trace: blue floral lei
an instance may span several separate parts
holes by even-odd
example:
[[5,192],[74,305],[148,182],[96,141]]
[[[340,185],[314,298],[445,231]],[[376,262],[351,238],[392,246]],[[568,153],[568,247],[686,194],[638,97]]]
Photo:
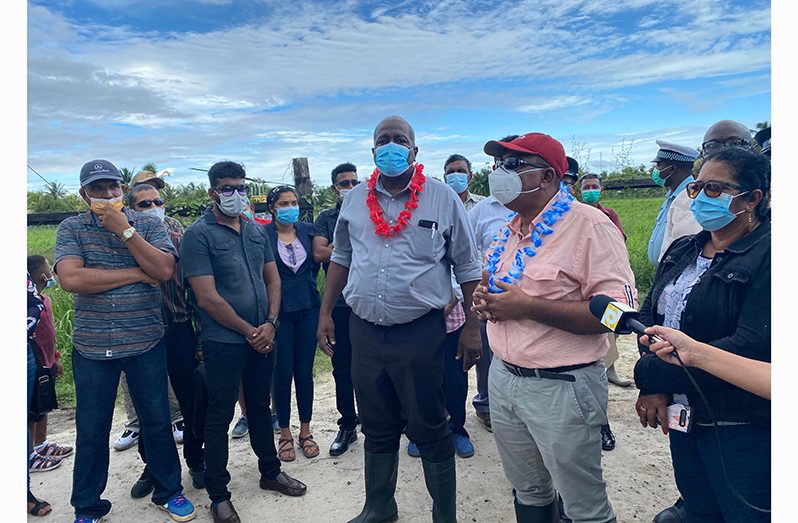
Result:
[[[525,266],[525,257],[531,257],[536,255],[543,242],[543,238],[553,233],[552,226],[558,221],[562,219],[563,215],[571,209],[573,198],[565,184],[561,182],[559,191],[551,208],[541,213],[542,220],[530,225],[530,242],[533,246],[526,246],[517,250],[513,264],[507,275],[498,279],[511,285],[522,276]],[[494,278],[498,268],[498,264],[510,234],[509,222],[518,214],[514,212],[508,216],[508,223],[493,238],[490,252],[486,254],[486,258],[484,267],[489,277],[489,293],[503,293],[504,291],[496,286]]]

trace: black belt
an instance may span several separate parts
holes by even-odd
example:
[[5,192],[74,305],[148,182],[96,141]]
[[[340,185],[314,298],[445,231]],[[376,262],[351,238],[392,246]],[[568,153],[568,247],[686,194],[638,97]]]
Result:
[[587,363],[544,369],[534,369],[521,367],[501,360],[509,372],[520,377],[537,377],[543,379],[553,379],[574,382],[576,378],[572,375],[562,373],[594,365],[597,361]]

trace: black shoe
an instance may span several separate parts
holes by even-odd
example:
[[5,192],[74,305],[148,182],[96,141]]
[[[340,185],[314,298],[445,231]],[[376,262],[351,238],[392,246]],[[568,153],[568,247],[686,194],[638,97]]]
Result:
[[146,496],[154,490],[154,486],[147,470],[146,466],[140,477],[132,487],[130,492],[131,498],[141,498]]
[[611,430],[609,425],[605,425],[601,427],[602,447],[603,451],[610,451],[614,449],[616,441],[614,436]]
[[653,523],[680,523],[686,520],[686,512],[684,508],[684,500],[680,497],[674,505],[665,509],[656,515],[653,520]]
[[192,484],[195,489],[205,489],[205,483],[204,479],[205,467],[201,466],[203,467],[189,468],[189,472],[192,480]]
[[338,456],[344,453],[348,450],[350,444],[354,443],[357,439],[357,434],[355,430],[340,429],[334,441],[331,445],[329,452],[330,456]]
[[[559,511],[560,523],[570,523],[573,521],[567,517],[566,513],[565,513],[563,500],[560,494],[557,492],[557,502]],[[516,503],[517,505],[517,500]]]
[[303,483],[289,476],[284,472],[280,472],[276,479],[271,480],[265,477],[261,477],[259,484],[261,489],[268,490],[273,490],[288,496],[301,496],[305,494],[307,490],[307,486]]

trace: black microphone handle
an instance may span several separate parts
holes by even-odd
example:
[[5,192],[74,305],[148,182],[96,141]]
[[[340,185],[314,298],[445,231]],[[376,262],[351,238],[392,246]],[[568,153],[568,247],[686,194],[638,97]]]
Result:
[[644,332],[646,327],[640,322],[634,318],[630,318],[626,321],[626,325],[634,332],[641,335],[645,335],[649,336],[650,341],[655,343],[659,343],[665,341],[655,335],[649,335]]

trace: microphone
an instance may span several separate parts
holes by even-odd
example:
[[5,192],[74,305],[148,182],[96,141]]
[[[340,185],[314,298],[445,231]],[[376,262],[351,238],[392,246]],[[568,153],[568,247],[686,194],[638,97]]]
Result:
[[[640,335],[647,334],[643,331],[647,327],[637,320],[639,312],[633,308],[621,302],[615,301],[610,297],[605,295],[596,295],[589,301],[589,310],[600,322],[604,326],[616,334],[630,334],[634,332]],[[655,335],[648,335],[652,342],[660,342],[665,341]]]

